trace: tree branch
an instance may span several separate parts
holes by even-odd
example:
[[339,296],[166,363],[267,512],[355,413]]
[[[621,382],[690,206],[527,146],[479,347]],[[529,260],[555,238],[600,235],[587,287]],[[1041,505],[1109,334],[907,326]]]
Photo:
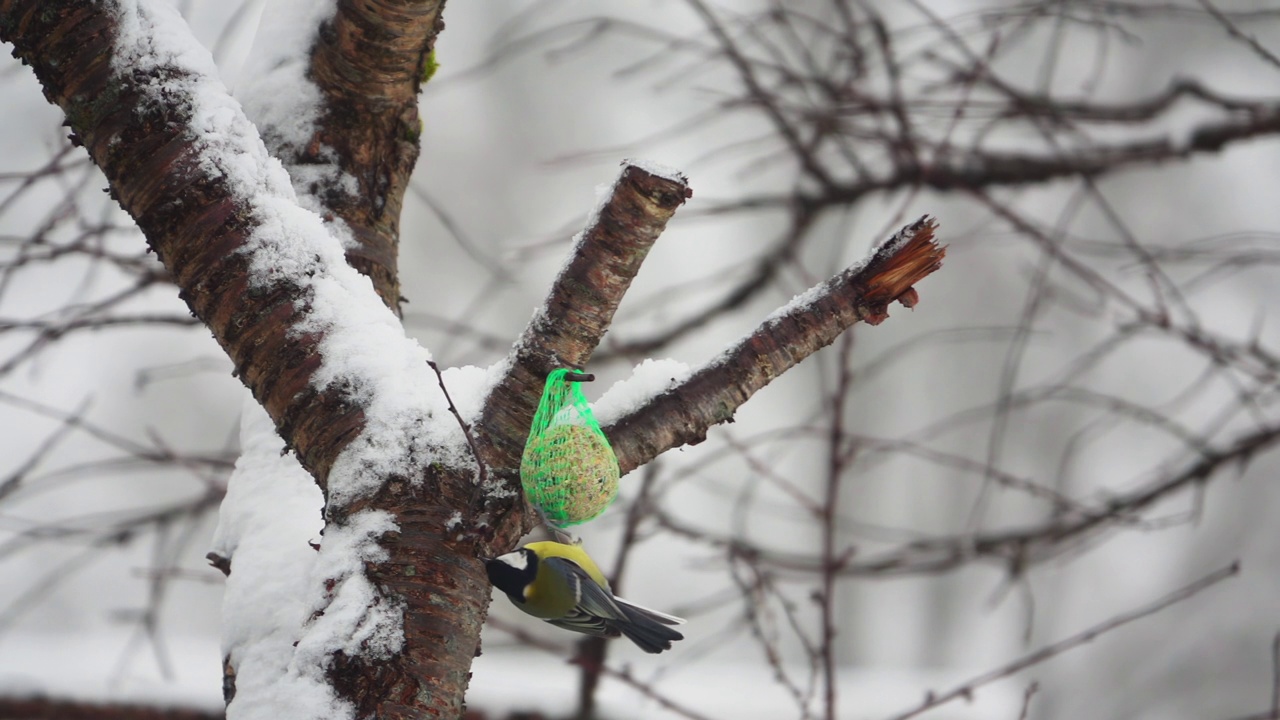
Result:
[[[1235,466],[1242,470],[1253,458],[1280,444],[1280,426],[1260,428],[1223,446],[1203,449],[1183,467],[1126,493],[1115,494],[1093,507],[1075,501],[1045,521],[1025,527],[918,540],[881,552],[860,556],[852,546],[846,548],[834,570],[842,576],[853,577],[944,573],[981,560],[1003,564],[1014,577],[1030,567],[1051,560],[1110,530],[1142,522],[1138,514],[1177,492],[1204,486],[1218,474]],[[809,574],[823,573],[830,565],[826,560],[813,554],[786,553],[762,548],[731,537],[714,535],[659,511],[657,521],[665,530],[728,550],[730,555],[749,558],[776,569]]]
[[934,242],[935,221],[926,217],[906,227],[872,253],[871,257],[805,293],[767,320],[750,335],[677,386],[652,399],[649,403],[605,428],[624,474],[646,463],[668,449],[704,441],[709,426],[732,420],[735,410],[760,389],[805,358],[825,346],[858,321],[878,324],[888,317],[887,308],[894,300],[913,308],[918,298],[913,285],[939,268],[946,250]]
[[[316,84],[326,100],[309,144],[286,153],[269,142],[268,147],[285,161],[292,175],[299,167],[335,165],[338,172],[328,178],[331,182],[298,187],[298,191],[314,195],[352,230],[357,245],[346,248],[348,261],[358,270],[371,278],[384,303],[398,312],[400,300],[398,269],[399,224],[404,193],[419,156],[421,125],[417,111],[423,64],[444,24],[441,18],[444,0],[417,0],[393,3],[340,0],[333,18],[322,26],[312,53],[308,79]],[[354,178],[359,189],[353,193],[340,189],[336,180],[343,175]]]
[[1074,177],[1102,177],[1130,168],[1188,159],[1197,155],[1220,152],[1230,144],[1280,133],[1280,105],[1258,103],[1247,114],[1235,113],[1226,118],[1202,123],[1179,137],[1153,137],[1075,149],[1063,154],[1005,153],[984,150],[949,161],[901,165],[880,176],[864,178],[818,191],[750,196],[704,209],[707,214],[722,214],[744,210],[785,210],[800,202],[814,212],[825,208],[849,206],[869,195],[909,188],[925,187],[941,191],[977,190],[1001,186],[1017,187]]
[[1112,495],[1101,508],[1083,513],[1072,511],[1045,523],[1026,528],[979,534],[963,538],[951,538],[913,542],[895,550],[846,564],[840,571],[845,574],[858,575],[940,572],[955,568],[980,556],[1005,562],[1016,572],[1029,565],[1050,559],[1102,532],[1133,518],[1135,513],[1146,509],[1175,492],[1206,483],[1217,473],[1233,466],[1244,468],[1254,457],[1280,443],[1280,426],[1263,428],[1238,438],[1227,447],[1203,450],[1199,456],[1179,470],[1130,492]]
[[510,353],[508,371],[490,393],[477,426],[483,430],[482,455],[491,472],[510,478],[514,476],[545,379],[551,370],[561,367],[583,367],[612,323],[613,315],[652,246],[678,207],[692,194],[685,178],[677,174],[656,174],[638,165],[626,163],[608,198],[594,214],[573,249],[571,258],[554,282],[546,299]]

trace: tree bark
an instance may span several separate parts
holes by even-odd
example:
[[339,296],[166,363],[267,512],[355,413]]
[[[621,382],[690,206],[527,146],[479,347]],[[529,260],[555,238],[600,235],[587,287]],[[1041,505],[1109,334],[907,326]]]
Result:
[[303,148],[284,148],[267,132],[264,137],[270,150],[291,169],[297,166],[328,165],[355,179],[359,189],[354,195],[334,185],[298,188],[321,199],[327,210],[344,221],[352,231],[356,245],[347,249],[348,263],[370,278],[385,303],[399,314],[401,297],[398,270],[399,225],[403,198],[419,155],[421,127],[418,104],[424,65],[444,24],[442,18],[443,0],[357,2],[353,0],[339,0],[334,17],[321,28],[311,56],[309,77],[326,99],[313,136]]

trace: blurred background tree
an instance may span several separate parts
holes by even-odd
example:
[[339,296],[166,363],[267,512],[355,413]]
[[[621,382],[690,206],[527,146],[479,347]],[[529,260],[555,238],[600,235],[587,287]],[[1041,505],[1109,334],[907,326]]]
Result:
[[[422,94],[422,153],[401,216],[400,282],[406,325],[445,365],[490,364],[503,357],[543,295],[591,198],[584,189],[609,180],[620,157],[648,156],[686,171],[696,194],[656,246],[594,361],[598,394],[645,357],[669,357],[698,366],[793,296],[865,255],[869,246],[925,212],[942,220],[949,267],[924,286],[920,311],[857,330],[771,386],[701,445],[668,455],[623,479],[623,502],[582,534],[629,598],[690,617],[689,639],[656,662],[625,648],[571,639],[495,607],[472,684],[472,707],[495,718],[522,708],[551,716],[866,717],[1227,718],[1275,716],[1273,645],[1280,545],[1267,520],[1276,512],[1277,371],[1275,195],[1280,126],[1280,11],[1263,2],[803,2],[542,3],[521,9],[454,4],[436,50],[441,68]],[[30,73],[13,62],[2,70],[8,111],[0,115],[0,411],[7,439],[0,488],[0,678],[16,697],[217,705],[219,575],[202,561],[235,448],[240,388],[226,359],[191,317],[85,154],[70,147]],[[257,27],[260,3],[177,2],[234,89]],[[1179,591],[1240,561],[1240,576],[1182,603]],[[1109,631],[1059,654],[1054,643],[1094,627]],[[538,687],[520,677],[531,656],[548,672]],[[1125,628],[1108,624],[1144,608],[1160,610]]]

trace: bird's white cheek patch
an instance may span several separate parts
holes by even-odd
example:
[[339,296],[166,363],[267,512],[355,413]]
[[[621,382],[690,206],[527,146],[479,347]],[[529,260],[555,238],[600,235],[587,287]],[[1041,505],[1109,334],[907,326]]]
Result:
[[518,570],[525,570],[528,566],[528,562],[525,553],[517,551],[503,555],[498,557],[497,560]]

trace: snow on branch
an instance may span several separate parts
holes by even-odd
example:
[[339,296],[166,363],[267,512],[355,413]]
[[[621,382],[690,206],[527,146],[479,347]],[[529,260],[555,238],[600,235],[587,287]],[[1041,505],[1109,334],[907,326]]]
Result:
[[887,306],[896,301],[910,308],[919,300],[913,285],[939,268],[946,251],[934,241],[935,221],[927,216],[906,227],[876,249],[865,260],[800,295],[768,318],[753,332],[686,379],[605,428],[624,473],[645,464],[666,450],[703,441],[710,426],[731,420],[737,408],[761,388],[830,342],[859,320],[875,325],[888,318]]
[[401,300],[398,273],[399,222],[403,196],[418,157],[422,126],[417,109],[424,64],[442,27],[442,0],[389,3],[372,3],[302,0],[277,0],[266,6],[244,83],[237,90],[251,119],[262,129],[268,149],[286,165],[302,205],[323,215],[345,240],[348,263],[372,279],[385,304],[397,309]]
[[216,65],[172,6],[155,0],[125,0],[119,3],[62,3],[56,0],[28,13],[29,2],[0,3],[0,32],[34,68],[50,99],[63,107],[75,136],[108,177],[113,194],[138,223],[151,246],[170,271],[193,313],[209,326],[256,397],[333,503],[343,504],[374,492],[391,477],[418,480],[429,463],[462,468],[475,465],[427,363],[431,355],[406,335],[396,316],[379,299],[367,279],[348,266],[340,242],[330,234],[319,216],[300,206],[289,177],[218,77]]

